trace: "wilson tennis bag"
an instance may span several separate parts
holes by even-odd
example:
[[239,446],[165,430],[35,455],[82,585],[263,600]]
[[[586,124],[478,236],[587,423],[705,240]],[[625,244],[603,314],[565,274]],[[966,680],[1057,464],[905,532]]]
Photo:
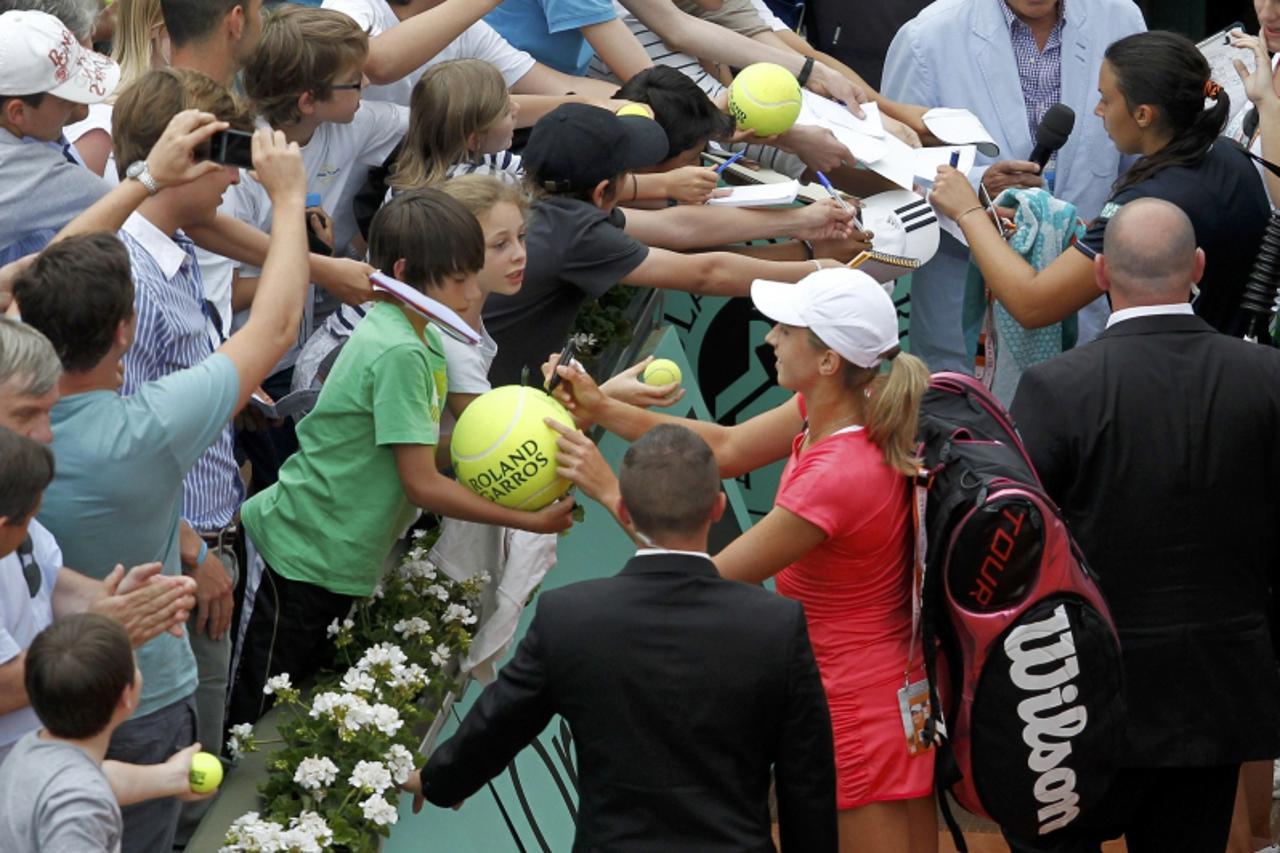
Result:
[[[923,503],[927,544],[921,588],[921,616],[934,719],[926,735],[938,730],[937,783],[968,811],[994,819],[1010,836],[1033,838],[1071,825],[1107,791],[1123,746],[1122,666],[1118,638],[1102,593],[1052,500],[1046,494],[1008,414],[978,380],[960,374],[937,373],[924,396],[920,420]],[[943,796],[944,813],[960,851],[966,849]]]

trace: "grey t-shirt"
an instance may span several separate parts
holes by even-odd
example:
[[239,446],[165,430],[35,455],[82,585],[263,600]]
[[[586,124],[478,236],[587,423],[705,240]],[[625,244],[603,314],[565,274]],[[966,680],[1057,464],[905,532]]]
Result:
[[560,351],[581,307],[588,297],[599,297],[635,270],[648,257],[648,247],[624,233],[625,219],[620,209],[605,211],[586,201],[552,197],[536,202],[530,215],[527,233],[528,260],[522,289],[512,296],[488,295],[482,317],[499,350],[488,375],[495,387],[519,382],[522,367],[528,366],[533,378],[549,353]]
[[120,850],[122,819],[119,806],[105,776],[98,765],[80,748],[62,741],[41,739],[38,732],[31,732],[20,739],[0,766],[0,850],[29,853],[115,853]]

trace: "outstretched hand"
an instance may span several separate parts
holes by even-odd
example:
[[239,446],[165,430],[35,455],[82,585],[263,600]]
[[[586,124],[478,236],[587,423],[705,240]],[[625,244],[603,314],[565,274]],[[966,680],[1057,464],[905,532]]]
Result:
[[647,366],[654,360],[654,356],[649,356],[636,364],[618,373],[600,386],[600,391],[610,398],[630,405],[647,408],[653,406],[670,407],[683,398],[685,392],[680,383],[676,382],[664,385],[650,385],[644,382],[640,378]]
[[618,493],[618,480],[594,442],[580,431],[571,429],[551,418],[545,418],[544,423],[561,435],[557,440],[557,475],[573,483],[588,496],[607,507],[611,506]]
[[1271,59],[1265,40],[1261,37],[1248,35],[1237,28],[1230,33],[1232,47],[1253,51],[1256,65],[1251,73],[1240,59],[1233,59],[1233,64],[1244,85],[1247,97],[1259,109],[1280,107],[1280,97],[1277,93]]
[[200,158],[198,151],[214,134],[229,127],[227,122],[220,121],[211,113],[195,110],[183,110],[172,118],[161,136],[153,146],[146,159],[147,169],[157,186],[161,188],[185,184],[222,169],[222,165]]

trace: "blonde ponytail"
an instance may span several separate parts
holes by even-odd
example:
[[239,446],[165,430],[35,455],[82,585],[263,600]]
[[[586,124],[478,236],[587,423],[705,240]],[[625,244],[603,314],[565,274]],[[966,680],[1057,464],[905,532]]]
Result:
[[929,382],[930,375],[926,366],[920,359],[902,351],[890,360],[890,371],[876,378],[871,385],[866,427],[868,436],[875,445],[880,448],[888,465],[903,474],[912,476],[916,474],[920,461],[916,454],[917,425],[921,400]]

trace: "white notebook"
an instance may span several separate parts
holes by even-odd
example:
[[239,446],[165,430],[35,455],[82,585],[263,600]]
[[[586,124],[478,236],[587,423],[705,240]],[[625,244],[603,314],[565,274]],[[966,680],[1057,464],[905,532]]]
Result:
[[732,187],[729,195],[708,200],[707,204],[719,206],[748,207],[789,205],[795,201],[800,189],[799,183],[796,179],[783,182]]

